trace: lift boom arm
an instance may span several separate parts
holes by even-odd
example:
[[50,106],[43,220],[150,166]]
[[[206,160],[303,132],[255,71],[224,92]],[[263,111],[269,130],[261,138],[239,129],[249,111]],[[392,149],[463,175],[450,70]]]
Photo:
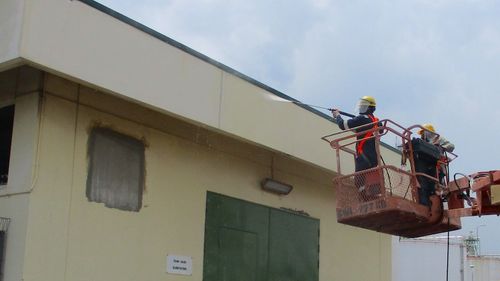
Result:
[[[492,171],[488,171],[475,173],[467,177],[463,177],[449,183],[448,188],[449,195],[448,206],[448,213],[450,217],[476,216],[487,215],[500,215],[500,170],[494,170]],[[476,193],[476,197],[474,199],[469,197],[471,191]],[[470,202],[468,203],[472,206],[465,208],[464,200]]]

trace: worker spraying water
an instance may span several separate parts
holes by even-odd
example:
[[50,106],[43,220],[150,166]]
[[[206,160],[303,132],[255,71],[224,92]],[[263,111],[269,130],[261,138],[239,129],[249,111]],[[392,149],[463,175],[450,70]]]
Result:
[[[371,129],[379,127],[379,119],[373,115],[376,109],[376,102],[374,98],[370,96],[362,96],[359,100],[356,106],[355,110],[358,115],[354,116],[350,119],[344,120],[341,115],[339,110],[332,110],[332,115],[341,130],[348,130],[354,128],[356,133],[361,133]],[[373,131],[369,131],[366,133],[357,135],[355,162],[355,172],[366,170],[378,166],[378,159],[375,144],[375,139],[373,136]],[[356,186],[361,193],[366,193],[365,179],[365,175],[360,175],[355,178]]]
[[[371,96],[364,96],[358,100],[355,110],[357,115],[350,114],[337,109],[303,103],[298,101],[290,100],[275,96],[271,96],[270,98],[275,101],[286,102],[327,110],[332,112],[333,118],[341,130],[346,130],[358,127],[354,130],[358,133],[372,129],[374,126],[379,127],[378,121],[380,120],[373,115],[376,109],[376,100]],[[365,134],[358,135],[356,146],[355,169],[356,172],[376,167],[378,164],[377,156],[375,148],[375,140],[373,137],[373,132],[371,131]],[[364,180],[361,178],[356,181],[360,192],[364,190]],[[351,117],[351,119],[345,120],[341,116]]]
[[[358,115],[348,120],[344,120],[341,115],[339,110],[333,110],[332,113],[333,117],[341,130],[345,130],[360,127],[355,130],[357,133],[365,131],[378,126],[379,119],[373,115],[376,109],[376,102],[374,98],[370,96],[363,96],[358,102],[356,106],[356,112]],[[370,132],[363,135],[360,135],[356,138],[361,141],[356,143],[355,171],[365,170],[377,166],[378,163],[375,148],[375,141],[373,137],[373,133]]]

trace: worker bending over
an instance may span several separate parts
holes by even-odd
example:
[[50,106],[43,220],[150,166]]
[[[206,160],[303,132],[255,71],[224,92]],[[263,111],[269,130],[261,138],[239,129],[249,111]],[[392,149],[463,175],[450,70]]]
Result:
[[[438,178],[440,184],[445,184],[444,178],[447,173],[447,160],[446,152],[452,152],[455,147],[454,145],[443,137],[438,135],[433,125],[428,123],[421,125],[425,129],[420,129],[418,133],[424,142],[432,144],[437,152],[423,155],[414,144],[414,152],[416,171],[420,173],[423,173],[433,178]],[[429,206],[431,205],[430,196],[435,195],[436,186],[436,182],[428,178],[421,176],[417,176],[420,186],[419,193],[420,203]],[[428,155],[435,155],[432,157],[428,157]]]
[[422,129],[418,131],[422,139],[429,143],[433,144],[439,147],[443,153],[446,152],[453,152],[455,145],[450,142],[443,137],[436,134],[436,131],[433,125],[429,123],[426,123],[421,126],[427,130]]
[[[433,125],[429,123],[426,123],[421,126],[427,130],[422,129],[418,132],[423,140],[438,147],[439,151],[440,151],[441,155],[440,159],[442,163],[447,163],[447,159],[446,152],[452,152],[455,148],[454,144],[453,144],[440,135],[436,134],[436,131]],[[442,164],[437,166],[438,175],[441,184],[444,184],[444,177],[446,174],[447,164]]]

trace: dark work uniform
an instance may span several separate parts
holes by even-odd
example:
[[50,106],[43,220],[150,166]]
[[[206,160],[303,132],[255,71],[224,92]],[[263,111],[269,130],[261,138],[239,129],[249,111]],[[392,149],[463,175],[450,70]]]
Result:
[[[355,170],[356,172],[364,170],[378,166],[378,160],[376,152],[375,143],[375,138],[368,136],[369,139],[363,140],[366,136],[366,134],[362,134],[357,137],[356,149],[355,166]],[[344,120],[339,114],[336,118],[336,122],[340,129],[344,130],[349,129],[368,124],[375,122],[377,123],[354,130],[358,133],[373,128],[374,125],[379,126],[378,119],[371,114],[361,114],[349,120]]]
[[[415,172],[425,174],[433,178],[437,178],[437,165],[438,161],[441,157],[441,151],[438,146],[418,138],[413,138],[411,142],[413,147],[413,153],[415,168]],[[429,178],[422,176],[417,176],[417,179],[420,185],[419,191],[419,199],[420,203],[427,206],[431,206],[430,196],[435,195],[436,186],[436,182]]]

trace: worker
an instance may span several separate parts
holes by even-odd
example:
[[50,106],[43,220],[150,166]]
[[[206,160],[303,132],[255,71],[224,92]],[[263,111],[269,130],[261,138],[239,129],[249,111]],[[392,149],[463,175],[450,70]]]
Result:
[[[376,109],[376,100],[371,96],[362,96],[356,105],[356,109],[357,116],[348,120],[344,120],[341,116],[339,110],[332,110],[333,117],[341,130],[346,130],[356,128],[354,130],[357,134],[376,127],[379,127],[379,120],[373,114]],[[375,144],[375,139],[373,136],[373,130],[365,134],[361,134],[357,136],[355,160],[355,171],[358,172],[378,166],[378,159]],[[361,193],[365,190],[365,176],[362,175],[355,178],[355,183]]]
[[[378,127],[378,119],[373,114],[376,109],[376,102],[374,98],[370,96],[363,96],[357,103],[356,108],[357,116],[348,120],[344,120],[341,116],[339,110],[332,110],[332,114],[336,122],[340,129],[346,130],[362,126],[364,126],[354,130],[358,133],[371,129],[375,126]],[[355,171],[362,171],[377,166],[378,162],[375,146],[375,140],[373,137],[373,132],[369,132],[365,134],[361,134],[357,136],[355,166]],[[372,125],[367,125],[372,123]]]
[[[434,145],[437,149],[434,158],[430,158],[419,155],[419,151],[415,151],[415,156],[417,160],[415,163],[417,172],[423,173],[434,178],[438,178],[440,184],[445,184],[444,179],[447,172],[447,159],[446,152],[451,152],[454,150],[455,146],[443,137],[437,134],[433,124],[427,123],[420,126],[423,128],[419,130],[418,133],[424,142]],[[420,203],[425,205],[430,206],[430,196],[435,194],[436,186],[436,182],[428,178],[421,176],[417,176],[420,186],[419,195],[420,193]]]
[[427,130],[421,129],[418,132],[423,140],[434,145],[438,147],[441,153],[441,160],[440,158],[442,164],[438,166],[439,175],[440,183],[444,184],[443,180],[446,173],[447,167],[447,163],[448,159],[445,152],[452,152],[455,148],[454,144],[450,142],[443,137],[437,134],[435,129],[433,125],[429,123],[426,123],[421,126]]

